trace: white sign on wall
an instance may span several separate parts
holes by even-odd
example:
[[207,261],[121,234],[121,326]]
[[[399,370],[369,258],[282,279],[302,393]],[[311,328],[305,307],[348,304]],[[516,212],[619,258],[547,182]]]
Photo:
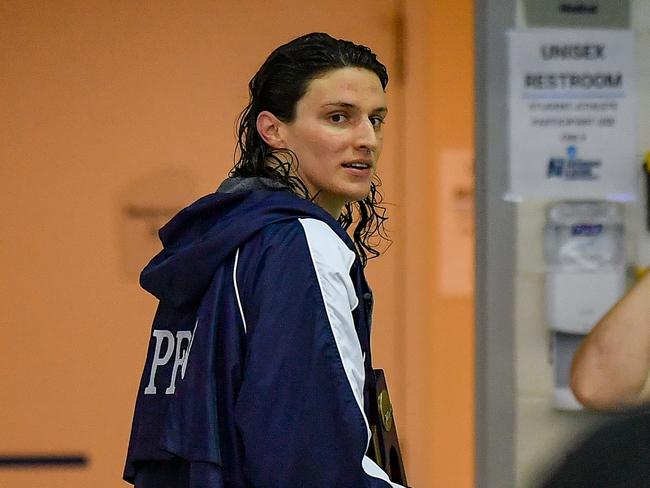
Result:
[[531,29],[508,32],[509,65],[509,116],[510,191],[507,197],[514,199],[582,199],[589,198],[627,200],[635,198],[637,169],[635,140],[636,118],[636,95],[633,33],[626,30],[550,29]]

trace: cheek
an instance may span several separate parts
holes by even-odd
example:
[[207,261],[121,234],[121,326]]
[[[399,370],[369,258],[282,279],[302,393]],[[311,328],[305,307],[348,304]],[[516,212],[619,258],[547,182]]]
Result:
[[383,136],[384,135],[376,135],[376,141],[375,150],[377,153],[381,152],[384,143]]
[[300,145],[303,150],[313,158],[324,159],[335,156],[339,153],[343,152],[347,146],[345,141],[342,137],[335,135],[319,132],[314,132],[316,133],[307,134]]

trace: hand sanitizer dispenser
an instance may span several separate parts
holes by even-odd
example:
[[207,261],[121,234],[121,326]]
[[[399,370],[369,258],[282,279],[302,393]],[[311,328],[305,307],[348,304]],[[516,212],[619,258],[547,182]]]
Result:
[[558,202],[550,205],[547,210],[547,221],[544,232],[544,246],[546,266],[546,317],[551,329],[554,376],[554,403],[557,408],[573,410],[582,408],[569,389],[570,364],[574,353],[583,338],[623,293],[625,288],[625,260],[622,213],[620,206],[612,202],[596,201],[581,202]]

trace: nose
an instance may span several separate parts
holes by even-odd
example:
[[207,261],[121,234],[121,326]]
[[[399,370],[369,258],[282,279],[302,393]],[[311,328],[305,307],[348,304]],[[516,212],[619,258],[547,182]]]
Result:
[[378,135],[375,128],[370,120],[366,119],[361,122],[358,127],[357,132],[356,144],[358,148],[369,152],[373,152],[377,149],[379,140]]

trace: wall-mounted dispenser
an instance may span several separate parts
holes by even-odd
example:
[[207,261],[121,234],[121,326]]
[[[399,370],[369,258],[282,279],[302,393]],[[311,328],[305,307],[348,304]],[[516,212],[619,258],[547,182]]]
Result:
[[554,374],[554,404],[559,409],[573,410],[582,408],[569,389],[569,374],[572,357],[582,339],[625,291],[626,271],[623,219],[620,204],[602,201],[585,201],[577,202],[567,201],[550,204],[547,210],[547,218],[544,234],[544,246],[546,269],[545,296],[547,320],[551,329],[551,340]]

